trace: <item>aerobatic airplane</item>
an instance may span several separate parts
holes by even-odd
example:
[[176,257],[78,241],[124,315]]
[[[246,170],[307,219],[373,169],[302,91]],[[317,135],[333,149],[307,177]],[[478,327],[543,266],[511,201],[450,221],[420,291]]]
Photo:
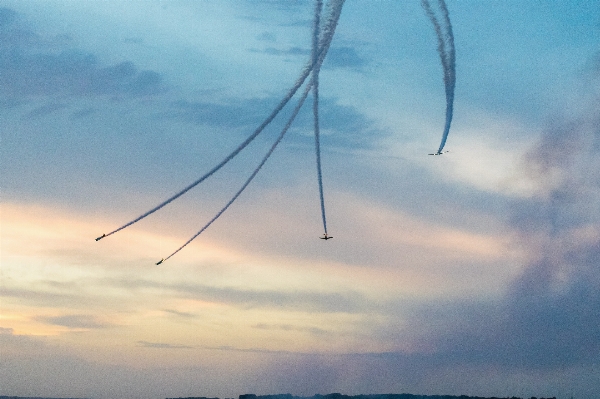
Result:
[[321,239],[327,240],[333,238],[332,236],[329,236],[326,234],[325,233],[323,237],[318,237]]
[[98,241],[103,238],[106,237],[106,234],[103,234],[103,235],[95,239],[95,241]]
[[164,258],[162,259],[158,262],[155,264],[158,265],[162,264],[165,260]]
[[427,155],[435,155],[433,156],[441,155],[445,153],[447,153],[450,151],[443,151],[441,152],[439,151],[435,153],[430,153]]

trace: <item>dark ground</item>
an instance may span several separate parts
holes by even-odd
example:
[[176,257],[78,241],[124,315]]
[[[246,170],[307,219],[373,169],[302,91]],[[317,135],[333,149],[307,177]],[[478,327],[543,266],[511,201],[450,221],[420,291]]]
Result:
[[[351,396],[338,393],[331,393],[333,394],[321,395],[318,394],[311,397],[306,397],[294,396],[290,394],[266,395],[260,395],[248,394],[240,395],[238,399],[557,399],[554,397],[549,398],[535,397],[528,398],[514,397],[488,397],[470,396],[462,395],[458,396],[448,395],[424,395],[402,394],[388,394],[366,395],[357,395]],[[33,397],[0,396],[0,399],[78,399],[76,398],[55,398]],[[165,399],[221,399],[219,398],[200,397],[172,398]],[[232,398],[223,398],[226,399],[234,399]]]

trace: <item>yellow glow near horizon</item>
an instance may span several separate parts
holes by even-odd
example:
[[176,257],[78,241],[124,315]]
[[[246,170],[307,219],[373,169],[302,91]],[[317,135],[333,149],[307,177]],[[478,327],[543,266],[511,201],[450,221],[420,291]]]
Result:
[[[361,245],[382,245],[383,252],[402,247],[404,258],[396,264],[349,265],[334,259],[318,261],[257,251],[249,252],[230,248],[227,242],[217,245],[206,240],[194,244],[178,255],[177,260],[157,267],[147,254],[163,247],[175,248],[180,239],[151,233],[138,228],[123,234],[119,239],[106,239],[99,243],[92,241],[99,231],[109,231],[109,223],[95,218],[88,218],[55,209],[9,203],[2,206],[2,312],[0,327],[12,329],[15,335],[46,336],[58,345],[67,345],[73,353],[99,361],[134,364],[138,361],[156,361],[159,349],[169,351],[173,364],[193,364],[194,352],[239,351],[243,353],[278,351],[308,353],[381,352],[399,348],[397,338],[373,333],[385,327],[393,316],[394,328],[402,328],[402,316],[386,314],[389,301],[433,299],[457,290],[445,276],[421,270],[425,265],[432,271],[441,268],[440,259],[447,255],[456,261],[503,259],[503,242],[497,237],[489,237],[428,224],[384,208],[365,205],[355,198],[344,199],[345,206],[352,207],[358,224],[372,224],[365,234],[373,236]],[[412,344],[407,340],[402,350],[410,351]],[[351,245],[361,237],[347,237]],[[393,230],[400,223],[403,230]]]

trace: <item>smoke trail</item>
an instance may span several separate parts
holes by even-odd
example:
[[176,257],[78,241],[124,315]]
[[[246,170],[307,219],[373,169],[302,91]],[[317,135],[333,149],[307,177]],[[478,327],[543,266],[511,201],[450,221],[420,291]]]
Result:
[[[246,188],[264,165],[291,126],[311,90],[313,83],[315,70],[317,74],[329,48],[341,13],[341,8],[345,0],[340,1],[332,1],[333,5],[330,9],[328,21],[323,30],[320,48],[318,53],[313,50],[313,55],[310,67],[313,71],[313,77],[306,87],[299,101],[290,118],[282,130],[279,136],[260,163],[240,189],[232,198],[205,226],[174,252],[167,257],[162,259],[157,264],[161,264],[173,256],[180,251],[202,233],[230,207]],[[320,19],[320,7],[318,15],[316,15],[315,20]],[[325,224],[324,213],[324,209],[322,206],[324,224]],[[314,46],[315,34],[313,31],[313,44]],[[320,25],[315,22],[315,26]]]
[[281,141],[293,122],[307,97],[309,93],[312,84],[310,82],[300,99],[290,118],[278,137],[260,163],[240,189],[224,207],[199,231],[180,247],[167,257],[156,264],[162,263],[170,258],[180,251],[190,243],[203,232],[227,210],[235,201],[247,187],[263,166]]
[[[128,227],[154,213],[189,191],[205,180],[216,172],[231,160],[258,136],[264,129],[269,124],[287,104],[304,82],[312,70],[315,64],[312,59],[304,68],[300,76],[286,95],[272,112],[254,132],[241,144],[231,153],[217,165],[207,173],[180,191],[158,205],[141,215],[111,232],[96,238],[96,241],[116,233]],[[329,17],[323,31],[323,39],[322,44],[319,49],[318,64],[322,63],[327,53],[341,13],[341,8],[343,5],[344,0],[332,0],[330,10]]]
[[442,22],[439,21],[432,8],[428,0],[422,0],[421,4],[434,27],[438,41],[438,49],[444,73],[444,80],[446,100],[446,117],[444,129],[441,142],[437,153],[441,154],[446,142],[448,136],[453,115],[453,107],[456,78],[455,55],[455,51],[454,38],[448,10],[444,0],[438,0],[438,4],[442,17]]
[[321,165],[320,146],[319,107],[319,80],[320,64],[317,63],[318,53],[318,45],[320,25],[320,17],[322,6],[322,0],[316,0],[315,5],[315,19],[313,29],[312,54],[313,65],[312,78],[313,102],[314,129],[315,139],[316,162],[317,166],[318,181],[320,200],[321,211],[324,230],[325,235],[327,235],[327,229],[323,189],[322,174]]

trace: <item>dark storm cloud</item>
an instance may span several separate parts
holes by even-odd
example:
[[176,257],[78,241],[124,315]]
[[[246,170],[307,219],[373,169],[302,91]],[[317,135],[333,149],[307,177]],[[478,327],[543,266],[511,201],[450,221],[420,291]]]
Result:
[[0,14],[0,96],[11,98],[18,98],[41,95],[47,96],[54,95],[94,96],[101,95],[134,97],[159,94],[165,91],[166,87],[160,74],[153,71],[140,71],[132,62],[126,61],[110,66],[102,66],[93,54],[72,48],[68,34],[47,38],[18,23],[18,14],[8,9],[1,9]]

